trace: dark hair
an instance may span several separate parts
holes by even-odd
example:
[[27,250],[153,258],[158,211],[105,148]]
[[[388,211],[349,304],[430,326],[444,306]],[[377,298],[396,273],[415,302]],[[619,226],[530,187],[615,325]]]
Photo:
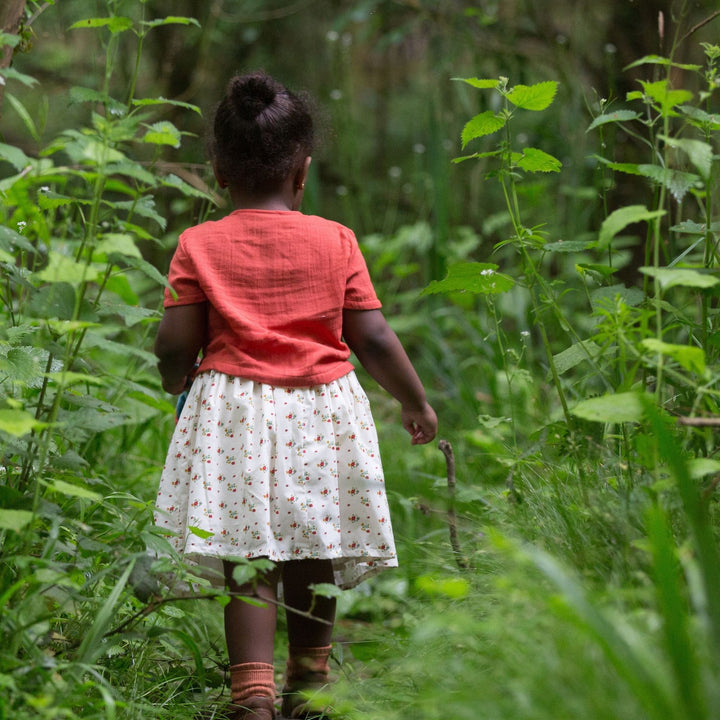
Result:
[[231,185],[237,185],[252,193],[261,194],[277,190],[284,181],[312,151],[314,140],[313,120],[308,99],[291,92],[263,71],[232,77],[227,86],[225,96],[218,106],[215,115],[213,130],[212,154],[220,175]]

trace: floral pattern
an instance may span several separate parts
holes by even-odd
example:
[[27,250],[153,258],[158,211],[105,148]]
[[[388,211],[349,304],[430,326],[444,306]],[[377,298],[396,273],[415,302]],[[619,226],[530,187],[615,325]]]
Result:
[[156,511],[156,524],[172,531],[171,542],[185,557],[202,563],[206,559],[266,557],[277,562],[295,559],[332,559],[337,586],[350,588],[375,571],[398,565],[396,556],[377,438],[367,397],[352,372],[328,384],[307,388],[281,388],[211,371],[195,378],[172,439],[160,483]]

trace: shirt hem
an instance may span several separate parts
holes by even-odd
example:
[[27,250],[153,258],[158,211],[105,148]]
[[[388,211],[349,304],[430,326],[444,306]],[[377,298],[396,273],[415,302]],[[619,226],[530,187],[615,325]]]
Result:
[[355,369],[354,365],[348,361],[343,362],[322,373],[299,376],[275,375],[249,371],[245,368],[210,361],[201,365],[199,373],[213,370],[234,377],[238,377],[260,383],[271,385],[275,387],[312,387],[327,384],[347,375]]

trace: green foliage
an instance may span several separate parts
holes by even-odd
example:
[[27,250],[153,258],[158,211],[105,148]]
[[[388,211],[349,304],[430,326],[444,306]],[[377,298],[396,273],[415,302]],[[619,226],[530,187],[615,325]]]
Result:
[[[621,100],[592,102],[585,151],[573,74],[558,61],[557,82],[545,80],[548,64],[494,59],[481,43],[484,73],[497,76],[445,84],[463,95],[463,122],[443,88],[428,102],[430,79],[411,88],[436,121],[426,139],[417,128],[418,114],[394,84],[386,107],[375,93],[371,112],[358,100],[359,68],[384,44],[403,58],[412,23],[393,27],[391,14],[411,7],[375,1],[334,6],[333,78],[339,144],[330,164],[343,170],[340,219],[356,227],[386,311],[420,371],[457,458],[457,489],[449,490],[441,457],[432,446],[405,451],[395,404],[369,384],[385,463],[401,568],[341,597],[335,656],[343,679],[330,698],[346,718],[558,718],[714,718],[720,713],[717,500],[718,341],[717,92],[719,48],[703,43],[704,65],[649,54],[630,67],[645,78]],[[220,617],[229,598],[183,566],[152,521],[152,499],[172,422],[172,407],[159,388],[149,347],[163,286],[165,235],[206,215],[211,199],[192,175],[164,159],[184,144],[199,107],[146,90],[140,60],[159,27],[195,32],[196,21],[172,15],[146,21],[149,4],[112,1],[108,16],[66,21],[69,37],[101,41],[99,80],[86,67],[63,96],[62,113],[52,101],[30,98],[39,82],[14,67],[0,71],[7,84],[3,108],[23,137],[0,145],[0,313],[0,629],[0,718],[190,718],[222,697],[226,659]],[[383,112],[394,119],[388,142],[370,163],[361,154]],[[491,3],[461,16],[504,37],[509,29]],[[448,179],[441,117],[453,121],[462,151]],[[444,3],[412,3],[418,27],[448,22]],[[416,132],[428,146],[412,150],[413,169],[395,153]],[[256,24],[246,23],[240,40],[232,24],[233,45],[248,53]],[[263,566],[240,564],[235,580],[251,581]],[[377,167],[383,150],[396,162],[388,179]],[[308,210],[327,196],[309,184]],[[481,62],[443,58],[445,68]],[[214,24],[203,37],[218,40],[223,30]],[[338,589],[320,585],[316,594],[334,597]],[[17,38],[0,34],[0,41],[21,48]],[[407,70],[418,84],[423,67]],[[459,547],[449,541],[451,518]]]
[[[197,686],[187,680],[209,681],[198,644],[206,629],[190,615],[165,603],[172,592],[159,581],[161,572],[184,578],[171,547],[152,525],[151,505],[144,498],[143,478],[158,471],[158,457],[141,452],[160,427],[169,432],[173,407],[163,396],[154,372],[154,358],[147,348],[164,279],[142,253],[149,243],[161,243],[166,221],[156,210],[155,195],[160,192],[195,198],[203,194],[157,167],[163,145],[178,146],[183,134],[169,120],[154,121],[149,112],[168,101],[112,98],[114,36],[129,29],[141,40],[151,28],[170,22],[191,22],[183,17],[138,24],[129,18],[113,16],[76,22],[71,28],[93,27],[110,30],[103,90],[71,87],[68,97],[87,106],[86,125],[69,127],[45,143],[42,118],[34,117],[16,94],[5,95],[39,149],[35,156],[8,144],[0,146],[3,173],[0,242],[1,303],[0,362],[0,620],[4,641],[0,656],[0,718],[120,717],[166,717],[161,705],[173,696],[178,708],[191,707]],[[115,683],[113,674],[138,662],[131,685]],[[8,82],[30,82],[17,73],[3,73]],[[148,658],[145,637],[155,638],[156,651]],[[157,666],[159,648],[164,648],[164,660]]]

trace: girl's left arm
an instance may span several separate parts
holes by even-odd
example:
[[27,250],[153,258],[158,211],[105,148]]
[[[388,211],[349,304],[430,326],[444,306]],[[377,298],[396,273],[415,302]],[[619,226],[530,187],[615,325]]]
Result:
[[189,376],[196,362],[199,353],[205,343],[207,330],[207,304],[203,303],[166,307],[155,341],[154,351],[158,359],[158,368],[161,375],[163,389],[172,394],[179,394],[184,390]]

